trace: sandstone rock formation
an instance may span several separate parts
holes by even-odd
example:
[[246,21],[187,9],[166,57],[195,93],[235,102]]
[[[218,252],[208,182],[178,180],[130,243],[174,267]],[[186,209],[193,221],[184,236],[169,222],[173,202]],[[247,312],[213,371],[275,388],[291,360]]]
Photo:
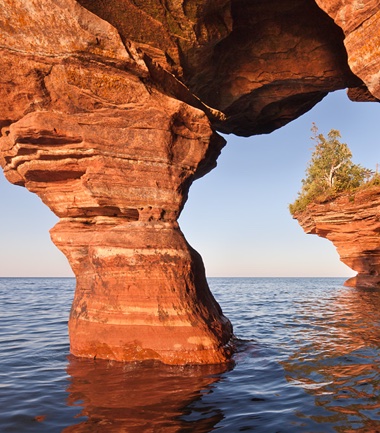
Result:
[[[378,100],[377,64],[378,6],[375,1],[363,8],[354,0],[346,3],[308,0],[237,1],[223,0],[166,1],[118,0],[107,2],[100,0],[0,0],[0,94],[2,101],[0,112],[0,163],[8,180],[37,194],[61,219],[51,233],[53,241],[66,254],[77,278],[77,287],[69,324],[71,349],[75,355],[123,360],[154,358],[167,363],[219,363],[229,358],[232,328],[209,291],[201,258],[187,243],[178,226],[177,221],[192,182],[212,169],[225,142],[215,131],[245,135],[271,132],[306,112],[330,91],[349,87],[354,100]],[[373,44],[365,50],[369,32],[373,33]]]
[[[204,112],[158,91],[152,84],[145,64],[132,58],[111,26],[95,17],[74,2],[52,2],[46,11],[43,2],[27,2],[24,10],[8,9],[21,19],[21,11],[29,27],[13,29],[8,39],[9,48],[2,50],[1,92],[8,102],[2,110],[1,162],[7,179],[34,192],[61,218],[51,233],[53,241],[66,255],[77,278],[77,286],[69,324],[71,349],[75,355],[123,360],[155,358],[167,363],[218,363],[226,360],[230,352],[228,345],[232,332],[230,324],[209,291],[201,258],[186,242],[176,222],[187,196],[191,182],[213,168],[225,140],[214,133]],[[66,24],[61,32],[54,32],[58,17]],[[41,28],[38,18],[43,19],[47,31]],[[22,40],[29,30],[31,36]]]
[[371,95],[380,99],[380,83],[379,79],[380,63],[380,4],[378,0],[357,1],[327,0],[316,0],[316,3],[332,17],[337,25],[344,31],[345,37],[344,42],[347,52],[349,66],[353,73],[365,83]]
[[357,276],[348,280],[345,285],[363,287],[380,287],[380,186],[374,186],[370,188],[359,190],[355,193],[346,193],[333,200],[322,203],[315,203],[308,206],[306,210],[294,215],[306,233],[311,234],[316,234],[331,241],[335,246],[342,262],[354,270],[358,272]]
[[[362,83],[351,71],[347,63],[347,55],[343,42],[344,36],[342,31],[312,0],[230,1],[223,0],[211,1],[198,0],[193,2],[175,1],[166,2],[167,8],[163,10],[159,0],[145,1],[117,0],[109,4],[100,0],[78,0],[81,4],[114,25],[124,41],[131,40],[150,57],[182,82],[207,105],[222,111],[223,115],[213,119],[213,125],[223,132],[247,136],[273,131],[309,110],[330,91],[350,87],[357,87]],[[136,22],[142,23],[140,29],[136,29]],[[150,32],[140,31],[148,27]]]

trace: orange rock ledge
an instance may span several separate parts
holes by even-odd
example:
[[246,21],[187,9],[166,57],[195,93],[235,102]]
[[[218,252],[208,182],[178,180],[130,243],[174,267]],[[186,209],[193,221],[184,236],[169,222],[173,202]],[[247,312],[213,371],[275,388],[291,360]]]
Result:
[[295,214],[294,217],[299,223],[305,232],[309,234],[315,234],[331,241],[336,248],[342,262],[359,273],[344,283],[349,286],[380,288],[380,186],[373,186],[368,188],[359,190],[354,193],[347,193],[324,203],[317,203],[309,205],[305,211]]

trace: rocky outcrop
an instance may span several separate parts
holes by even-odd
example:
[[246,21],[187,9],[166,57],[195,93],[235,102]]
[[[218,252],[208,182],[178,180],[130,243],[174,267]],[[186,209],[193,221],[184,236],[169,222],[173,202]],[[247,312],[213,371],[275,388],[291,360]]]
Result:
[[123,360],[155,358],[171,364],[224,362],[230,355],[232,328],[209,291],[201,258],[187,243],[178,226],[177,221],[192,182],[212,169],[225,142],[215,131],[245,135],[271,132],[301,115],[334,89],[348,88],[356,100],[377,100],[376,63],[378,59],[376,44],[369,48],[365,63],[355,60],[371,29],[377,30],[377,5],[373,3],[350,20],[342,19],[342,9],[348,17],[358,6],[344,8],[338,3],[308,0],[236,1],[223,0],[165,1],[116,0],[111,2],[96,0],[0,0],[0,97],[0,163],[8,180],[37,194],[61,219],[51,232],[53,241],[67,256],[77,279],[77,288],[69,322],[71,349],[75,355]]
[[[144,101],[144,87],[141,83],[139,108],[102,109],[95,113],[79,113],[63,116],[52,111],[30,113],[3,130],[2,148],[5,153],[5,173],[8,178],[36,193],[61,219],[51,232],[53,241],[66,255],[77,278],[77,287],[69,324],[72,352],[77,355],[114,359],[157,358],[167,363],[187,362],[212,363],[224,361],[231,328],[208,290],[201,259],[185,240],[176,222],[191,182],[211,166],[224,141],[213,134],[203,113],[176,101],[155,97],[154,92]],[[126,74],[122,83],[130,89],[134,82]],[[61,89],[67,77],[59,73]],[[54,80],[54,67],[49,76],[52,87]]]
[[371,101],[371,95],[380,100],[380,82],[379,78],[380,64],[380,5],[378,0],[358,1],[354,0],[341,2],[341,0],[316,0],[316,3],[332,17],[337,25],[342,29],[345,35],[344,44],[346,48],[348,56],[348,63],[352,72],[364,82],[370,92],[368,95]]
[[[231,326],[209,291],[201,258],[187,243],[178,226],[177,220],[192,182],[212,169],[225,141],[214,133],[204,112],[157,90],[151,81],[145,63],[133,59],[112,27],[73,2],[54,2],[45,10],[42,2],[29,2],[24,11],[28,27],[17,30],[25,35],[30,27],[30,37],[22,41],[15,28],[8,40],[9,48],[2,50],[2,63],[1,90],[8,103],[2,108],[1,162],[7,179],[38,194],[61,220],[51,232],[53,241],[66,255],[77,278],[77,286],[69,323],[71,350],[74,355],[124,360],[155,358],[167,363],[221,363],[230,356],[228,344],[232,334]],[[62,33],[53,31],[58,17],[66,23]],[[43,18],[48,31],[42,30],[37,18]]]
[[315,203],[308,205],[307,209],[294,215],[305,232],[309,234],[315,234],[331,241],[335,246],[342,262],[354,270],[358,272],[357,276],[348,280],[345,285],[363,287],[380,287],[380,186],[373,186],[353,193],[347,193],[324,203]]
[[[328,15],[319,8],[313,0],[229,1],[224,0],[210,1],[197,0],[192,2],[168,1],[164,10],[158,0],[148,1],[116,0],[110,3],[99,0],[78,0],[82,5],[114,25],[124,41],[132,40],[145,54],[174,75],[207,105],[222,111],[223,115],[212,122],[221,131],[245,136],[270,132],[280,127],[309,110],[329,92],[342,88],[359,86],[362,82],[351,71],[347,63],[347,55],[343,44],[344,34]],[[136,22],[143,24],[137,29]],[[140,30],[149,28],[148,32]]]

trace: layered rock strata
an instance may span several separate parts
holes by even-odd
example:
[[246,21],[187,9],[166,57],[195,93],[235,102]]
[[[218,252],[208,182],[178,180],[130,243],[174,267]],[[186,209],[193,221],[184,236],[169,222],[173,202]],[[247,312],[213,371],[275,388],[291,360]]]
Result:
[[[73,2],[46,12],[40,2],[30,2],[27,12],[34,6],[34,14],[43,13],[47,27],[47,17],[66,19],[66,33],[59,34],[55,44],[50,40],[54,35],[44,31],[29,40],[38,46],[28,48],[33,53],[22,52],[17,45],[24,44],[16,35],[9,39],[9,50],[2,49],[1,90],[8,102],[2,110],[1,162],[7,179],[36,193],[61,219],[51,232],[53,241],[66,255],[77,278],[77,286],[69,323],[71,350],[74,355],[125,360],[154,358],[166,363],[221,363],[229,357],[228,343],[232,334],[231,326],[209,291],[201,258],[187,243],[178,226],[177,220],[192,182],[213,168],[225,140],[214,133],[204,112],[159,92],[151,82],[145,63],[133,61],[113,29]],[[32,33],[38,32],[38,24],[32,22],[36,15],[30,14],[28,21]],[[96,38],[105,40],[106,46],[97,45]],[[97,36],[80,31],[91,28]],[[92,46],[95,52],[89,59]]]
[[[123,40],[131,40],[150,57],[182,82],[199,98],[206,104],[222,112],[224,116],[215,118],[213,123],[220,131],[246,136],[271,132],[303,114],[326,96],[328,92],[343,88],[360,86],[362,82],[353,74],[348,65],[342,29],[311,0],[285,0],[193,1],[167,1],[165,10],[158,0],[147,1],[118,0],[108,3],[101,0],[78,0],[82,5],[115,26]],[[141,28],[136,28],[136,22],[141,23]]]
[[67,256],[77,279],[77,286],[69,323],[71,348],[74,355],[122,360],[155,358],[171,364],[224,362],[230,355],[232,328],[209,291],[201,258],[187,243],[177,223],[192,182],[212,169],[225,142],[214,130],[243,135],[271,132],[306,112],[329,92],[350,87],[350,95],[357,100],[377,100],[377,45],[372,44],[363,62],[360,54],[372,30],[376,42],[378,6],[373,1],[358,14],[359,2],[329,2],[308,0],[236,1],[223,0],[165,1],[116,0],[111,2],[92,0],[0,0],[0,98],[0,163],[8,180],[39,195],[61,220],[51,232],[53,241]]
[[345,285],[363,287],[380,287],[380,186],[374,186],[367,189],[360,190],[355,193],[349,193],[342,195],[335,199],[324,203],[316,203],[309,205],[305,211],[294,215],[305,232],[309,234],[315,234],[331,241],[336,248],[342,262],[354,270],[358,272],[357,276],[348,280]]
[[[77,287],[69,324],[72,353],[78,355],[122,360],[156,358],[168,363],[186,362],[213,363],[225,360],[228,340],[232,329],[208,290],[201,259],[185,240],[176,222],[191,182],[214,162],[213,151],[217,154],[224,141],[213,134],[203,113],[175,101],[156,100],[151,94],[145,107],[141,96],[140,107],[119,110],[102,109],[95,114],[80,113],[66,116],[51,111],[30,113],[4,130],[1,147],[5,154],[5,173],[8,178],[36,193],[61,219],[51,232],[53,241],[67,256],[77,279]],[[130,78],[126,75],[124,85],[131,87]]]
[[353,0],[349,1],[333,0],[316,0],[316,3],[332,17],[334,21],[343,31],[345,35],[344,42],[348,57],[348,63],[353,73],[365,83],[371,95],[380,100],[380,82],[379,78],[380,64],[380,4],[378,0],[357,1]]

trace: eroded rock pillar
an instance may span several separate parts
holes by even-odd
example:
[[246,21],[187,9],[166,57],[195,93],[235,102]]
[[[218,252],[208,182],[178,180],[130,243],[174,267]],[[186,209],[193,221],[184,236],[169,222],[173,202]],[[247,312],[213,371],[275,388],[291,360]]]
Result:
[[69,322],[71,351],[74,355],[128,361],[154,358],[170,364],[201,363],[219,363],[227,360],[231,352],[228,344],[232,334],[231,326],[209,291],[201,258],[187,243],[177,222],[192,182],[212,169],[225,141],[214,133],[205,114],[201,111],[166,95],[149,86],[133,73],[87,64],[85,68],[76,60],[65,64],[52,65],[48,68],[41,64],[39,75],[35,73],[34,85],[50,96],[47,105],[22,114],[18,120],[3,122],[1,142],[1,160],[5,175],[13,183],[25,186],[40,197],[61,220],[51,231],[53,241],[66,255],[77,278],[77,285]]

